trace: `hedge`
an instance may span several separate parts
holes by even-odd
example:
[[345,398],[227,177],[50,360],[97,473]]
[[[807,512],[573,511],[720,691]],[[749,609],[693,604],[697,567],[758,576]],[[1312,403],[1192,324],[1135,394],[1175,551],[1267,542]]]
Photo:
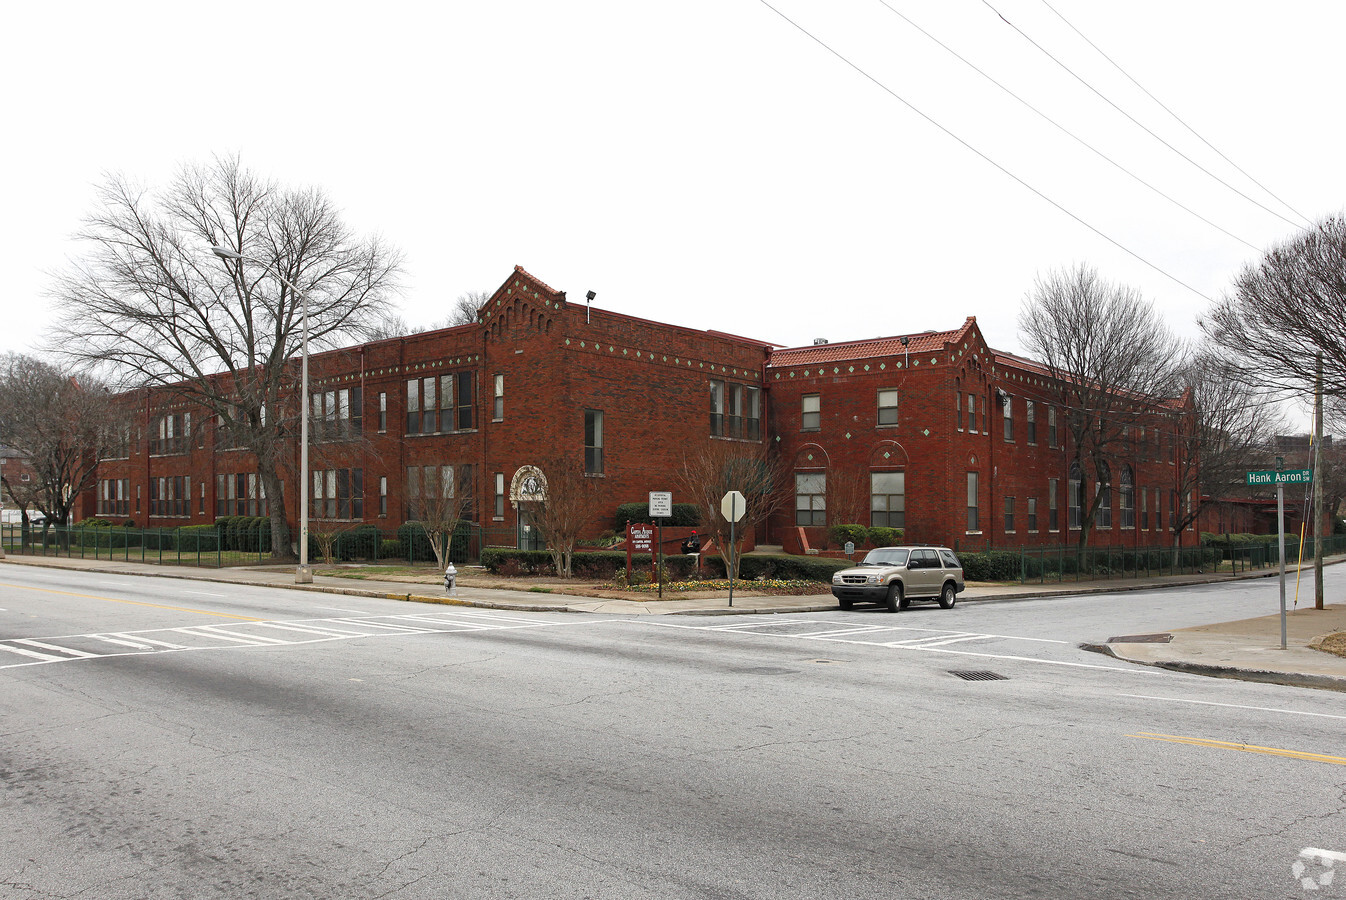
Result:
[[[643,503],[625,503],[618,506],[616,514],[616,529],[623,533],[628,523],[656,523],[650,515],[648,502]],[[664,525],[674,527],[698,527],[701,523],[698,509],[695,504],[673,503],[671,518],[662,520]]]
[[828,527],[827,532],[828,539],[833,546],[841,548],[848,542],[853,542],[857,547],[865,545],[868,535],[868,530],[865,526],[858,524],[835,524]]
[[[761,578],[787,580],[798,580],[830,583],[833,573],[854,565],[851,561],[812,556],[769,555],[754,554],[740,557],[739,578],[746,581]],[[727,578],[724,560],[717,555],[702,555],[702,567],[712,578]]]

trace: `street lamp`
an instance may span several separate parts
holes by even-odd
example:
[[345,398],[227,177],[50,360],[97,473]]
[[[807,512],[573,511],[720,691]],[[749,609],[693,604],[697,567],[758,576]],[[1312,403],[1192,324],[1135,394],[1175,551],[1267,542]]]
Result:
[[308,299],[306,293],[293,284],[268,263],[222,246],[212,246],[212,252],[221,259],[241,262],[246,260],[259,264],[295,293],[301,299],[301,317],[302,327],[301,350],[301,440],[299,484],[300,488],[299,535],[298,546],[299,562],[296,572],[296,584],[312,583],[312,571],[308,563],[308,516],[309,440],[308,436],[309,404],[308,361]]

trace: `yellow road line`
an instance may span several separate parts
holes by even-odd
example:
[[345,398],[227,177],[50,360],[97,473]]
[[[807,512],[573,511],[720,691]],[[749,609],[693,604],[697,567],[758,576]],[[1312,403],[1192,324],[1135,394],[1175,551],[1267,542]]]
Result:
[[0,583],[0,587],[41,592],[66,596],[143,606],[159,609],[194,613],[247,621],[267,621],[261,618],[222,613],[197,609],[172,606],[71,592],[5,583]]
[[1141,733],[1127,736],[1138,738],[1171,742],[1218,749],[1227,749],[1285,757],[1332,764],[1346,765],[1346,758],[1335,756],[1259,746],[1232,742],[1150,733]]

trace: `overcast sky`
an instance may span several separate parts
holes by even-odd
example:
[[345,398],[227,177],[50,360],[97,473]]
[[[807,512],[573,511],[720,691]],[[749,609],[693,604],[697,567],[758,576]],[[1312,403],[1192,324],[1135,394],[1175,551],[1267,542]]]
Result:
[[[3,263],[9,280],[0,350],[35,350],[49,323],[49,276],[80,250],[71,240],[107,171],[163,186],[181,165],[233,153],[264,177],[323,188],[359,231],[380,233],[407,257],[402,315],[413,324],[438,320],[460,293],[494,290],[518,263],[577,302],[594,289],[597,307],[791,345],[955,327],[974,314],[991,345],[1019,352],[1018,311],[1037,274],[1083,261],[1157,301],[1174,330],[1194,336],[1196,318],[1262,250],[1346,205],[1340,62],[1346,7],[1340,0],[1130,0],[768,0],[699,0],[652,4],[631,0],[444,0],[440,3],[124,2],[27,3],[8,9],[1,66],[5,88]],[[1173,199],[1163,198],[1029,110],[914,27],[914,23],[1125,169]],[[1173,147],[1152,138],[1074,76],[1078,76]],[[1126,78],[1130,75],[1181,118],[1172,117]]]

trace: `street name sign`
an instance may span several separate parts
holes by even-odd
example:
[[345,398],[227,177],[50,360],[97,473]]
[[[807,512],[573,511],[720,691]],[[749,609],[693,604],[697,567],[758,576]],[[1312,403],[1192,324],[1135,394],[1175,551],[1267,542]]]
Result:
[[1250,471],[1246,473],[1248,485],[1265,485],[1270,486],[1290,484],[1312,484],[1312,471],[1308,469],[1300,470],[1272,471]]

